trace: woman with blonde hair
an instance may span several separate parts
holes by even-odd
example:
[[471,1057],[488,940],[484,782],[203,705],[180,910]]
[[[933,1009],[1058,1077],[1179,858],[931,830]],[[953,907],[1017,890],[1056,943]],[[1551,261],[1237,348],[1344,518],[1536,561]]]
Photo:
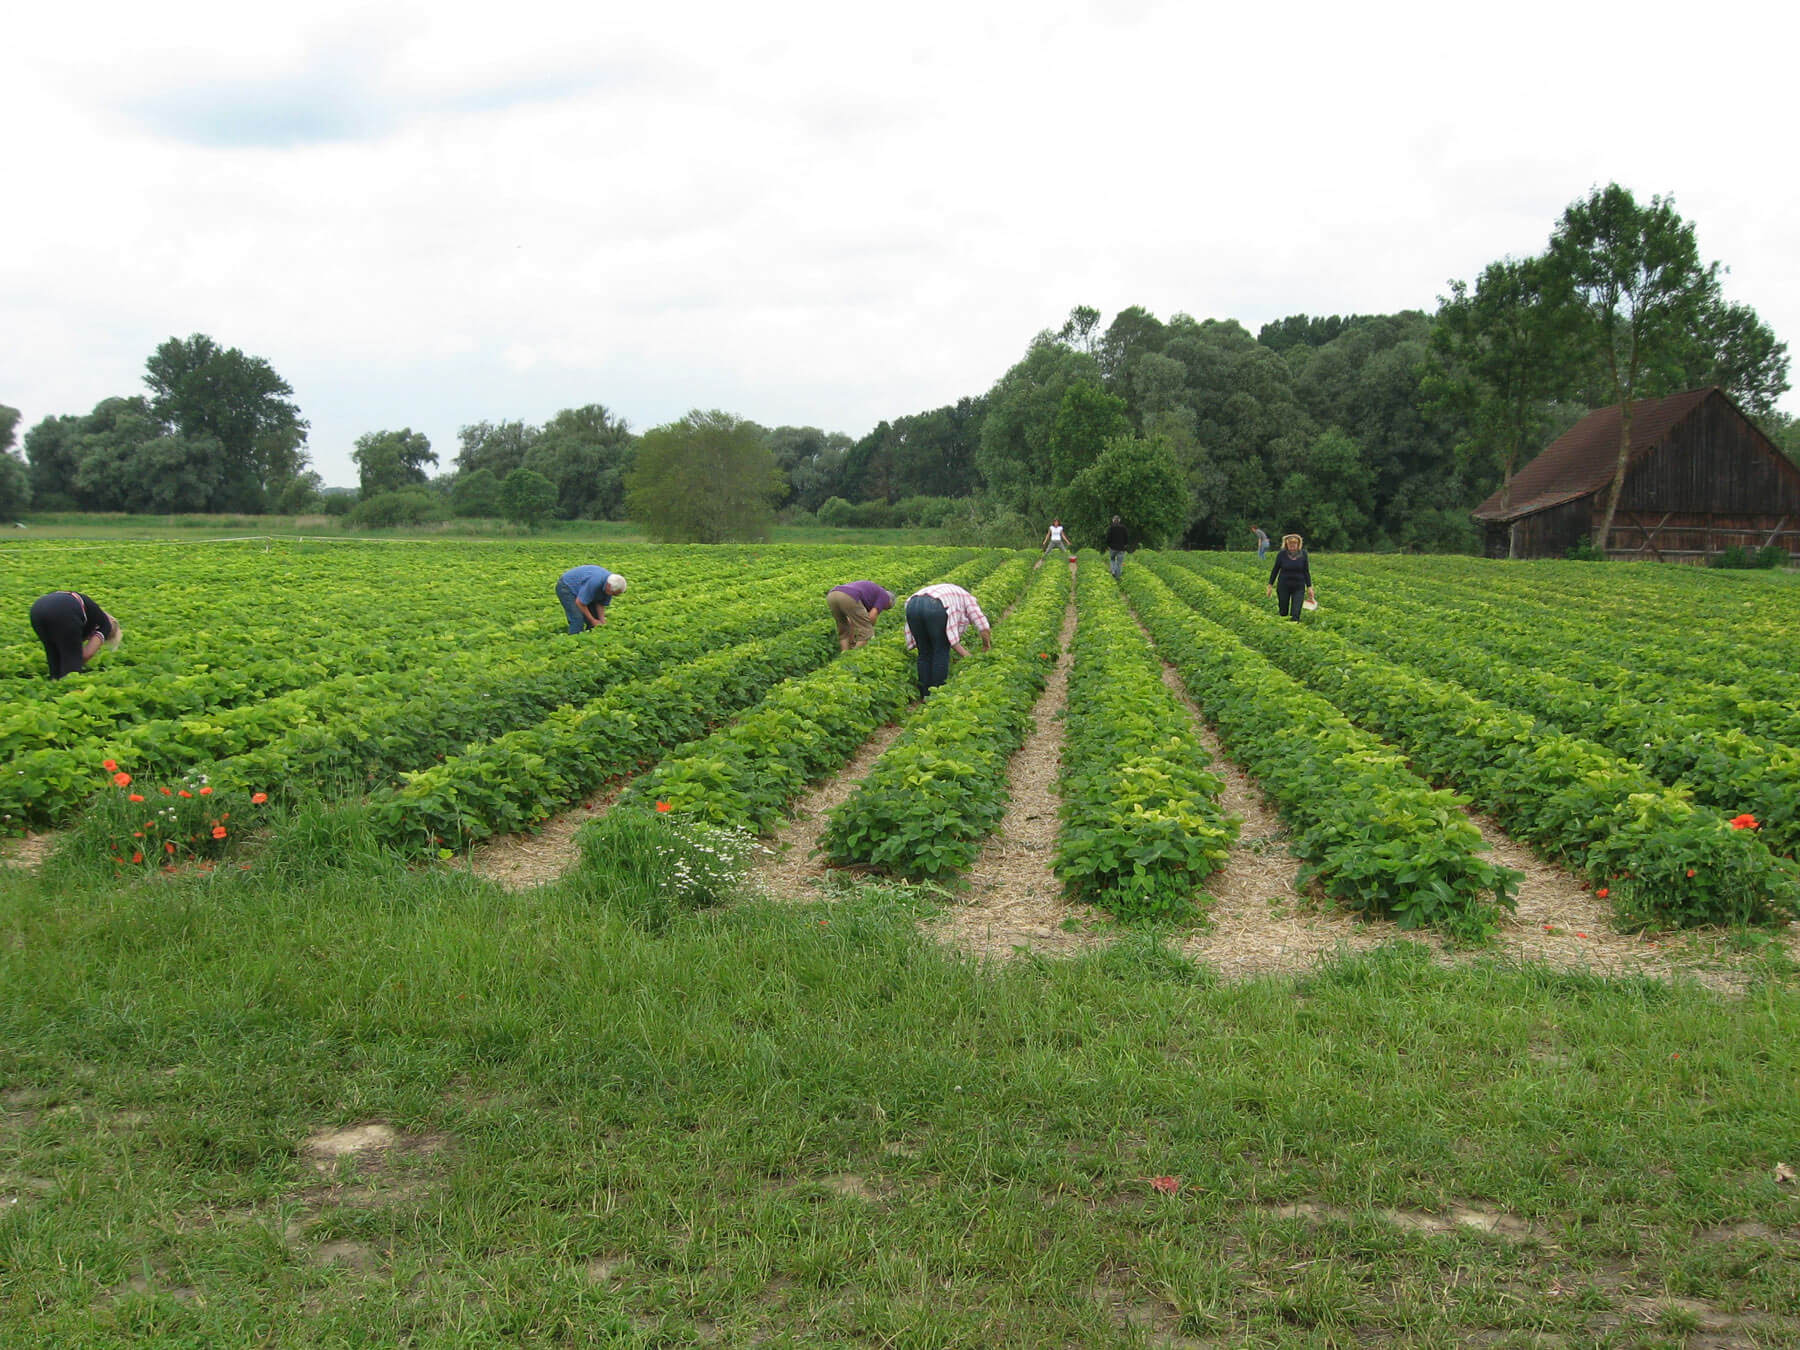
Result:
[[1276,553],[1266,593],[1278,595],[1278,611],[1281,616],[1298,621],[1301,617],[1304,601],[1314,599],[1308,557],[1299,534],[1290,533],[1283,536],[1281,550]]

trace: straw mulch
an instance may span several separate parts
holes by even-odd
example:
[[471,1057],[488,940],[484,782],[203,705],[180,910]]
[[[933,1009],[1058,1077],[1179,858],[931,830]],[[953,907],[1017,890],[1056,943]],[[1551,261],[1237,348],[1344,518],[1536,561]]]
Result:
[[572,838],[582,825],[605,814],[623,789],[623,784],[618,784],[572,808],[546,819],[535,833],[491,837],[476,844],[465,859],[455,864],[514,892],[554,881],[573,869],[580,855]]

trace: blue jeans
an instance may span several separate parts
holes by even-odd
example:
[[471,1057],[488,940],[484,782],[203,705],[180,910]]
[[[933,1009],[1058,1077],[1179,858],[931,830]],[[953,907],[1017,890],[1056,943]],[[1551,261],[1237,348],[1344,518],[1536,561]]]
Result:
[[1116,549],[1109,552],[1109,565],[1112,576],[1116,579],[1120,578],[1122,574],[1122,565],[1126,550]]
[[917,648],[917,680],[922,695],[947,682],[951,647],[948,637],[948,618],[946,609],[942,602],[932,596],[914,595],[908,599],[905,612],[906,624]]
[[564,609],[568,622],[568,633],[573,634],[582,634],[590,626],[578,606],[574,590],[559,580],[556,586],[556,594]]

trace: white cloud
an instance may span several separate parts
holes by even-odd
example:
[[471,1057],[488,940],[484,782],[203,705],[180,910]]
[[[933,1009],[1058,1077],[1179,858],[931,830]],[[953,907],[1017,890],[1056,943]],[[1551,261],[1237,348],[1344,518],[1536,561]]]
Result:
[[313,458],[331,481],[351,481],[350,442],[378,426],[424,429],[448,464],[459,424],[601,401],[642,428],[699,406],[850,431],[983,390],[1073,303],[1238,318],[1249,327],[1285,314],[1432,308],[1449,279],[1542,247],[1560,210],[1596,182],[1676,194],[1706,253],[1731,265],[1728,292],[1800,341],[1795,184],[1785,168],[1783,57],[1793,20],[1729,0],[1699,30],[1672,6],[1641,8],[1621,27],[1615,5],[1533,1],[1500,14],[1434,6],[926,3],[869,13],[844,5],[680,3],[621,12],[523,4],[323,4],[277,14],[236,5],[68,7],[9,20],[21,58],[0,95],[0,114],[13,129],[13,206],[0,226],[0,304],[12,335],[0,396],[34,420],[138,388],[144,359],[162,338],[199,330],[272,361],[313,422]]

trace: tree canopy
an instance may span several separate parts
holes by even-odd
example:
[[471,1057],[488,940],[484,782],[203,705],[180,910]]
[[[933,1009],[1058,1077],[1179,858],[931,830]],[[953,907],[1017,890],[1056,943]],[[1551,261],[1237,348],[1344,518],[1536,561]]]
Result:
[[657,541],[710,543],[767,538],[775,504],[786,488],[760,427],[724,412],[694,410],[680,420],[648,431],[639,444],[635,465],[626,478],[629,514]]
[[380,494],[426,484],[429,479],[426,466],[437,464],[437,456],[431,449],[429,438],[408,428],[397,431],[368,432],[357,438],[352,454],[353,462],[358,466],[360,493],[364,499]]

